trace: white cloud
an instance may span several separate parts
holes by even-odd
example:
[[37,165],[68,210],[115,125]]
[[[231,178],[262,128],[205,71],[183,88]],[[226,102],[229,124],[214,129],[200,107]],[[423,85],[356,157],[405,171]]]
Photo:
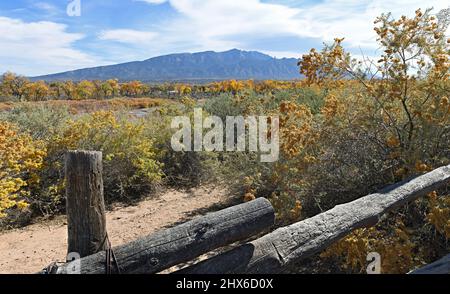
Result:
[[142,31],[126,29],[120,29],[116,30],[110,30],[102,31],[98,37],[102,40],[106,40],[139,45],[147,45],[153,41],[158,35],[158,33],[147,31]]
[[300,17],[310,24],[300,34],[306,36],[312,36],[316,35],[325,41],[329,41],[336,37],[345,37],[347,46],[356,47],[377,48],[376,36],[373,30],[373,22],[375,18],[383,13],[391,12],[394,17],[399,17],[403,15],[413,16],[416,9],[421,8],[424,10],[431,7],[435,8],[435,12],[448,7],[448,2],[440,0],[428,0],[425,5],[423,0],[335,0],[326,0],[326,1],[308,8],[305,14]]
[[297,8],[291,8],[283,5],[263,3],[258,0],[248,0],[244,1],[240,0],[213,0],[209,1],[195,0],[169,0],[172,7],[180,13],[183,17],[179,19],[172,21],[168,27],[168,35],[172,35],[172,39],[185,41],[194,45],[197,49],[218,50],[227,49],[231,47],[242,47],[243,40],[248,39],[266,37],[275,37],[281,35],[287,35],[298,36],[303,26],[309,25],[298,18],[302,10]]
[[273,57],[278,58],[293,58],[300,59],[303,52],[282,51],[261,50],[258,50],[261,51],[261,52]]
[[211,0],[207,1],[201,0],[138,0],[152,4],[167,2],[178,12],[178,16],[156,26],[152,23],[153,31],[116,30],[104,31],[99,35],[99,39],[132,44],[137,48],[142,48],[141,52],[147,56],[140,56],[144,58],[156,55],[178,52],[212,50],[220,51],[235,48],[246,49],[245,40],[250,40],[255,37],[277,37],[281,35],[299,36],[299,31],[307,24],[296,19],[303,10],[296,8],[291,8],[283,5],[263,3],[258,0]]
[[47,21],[35,22],[25,22],[21,20],[5,17],[0,17],[0,73],[8,70],[27,75],[37,75],[74,69],[98,64],[99,61],[86,54],[79,50],[73,48],[73,43],[85,37],[82,34],[70,33],[66,31],[66,26],[62,24]]
[[[329,0],[319,3],[298,7],[262,2],[258,0],[157,0],[140,0],[151,4],[167,2],[182,16],[171,20],[161,29],[157,44],[161,48],[168,47],[172,48],[174,44],[183,44],[192,51],[199,50],[222,50],[234,47],[243,48],[248,40],[284,36],[292,36],[292,38],[315,38],[327,42],[332,40],[336,37],[346,37],[346,46],[354,48],[360,47],[367,50],[377,49],[376,38],[373,28],[373,20],[383,12],[392,12],[394,16],[398,17],[403,14],[412,15],[417,8],[423,8],[434,7],[436,12],[448,6],[448,1],[430,0],[424,5],[423,1],[413,0]],[[293,52],[287,52],[291,57]]]
[[213,0],[209,1],[197,0],[171,0],[170,3],[175,9],[187,18],[181,21],[178,28],[182,25],[189,23],[188,29],[195,28],[198,34],[207,37],[223,37],[236,35],[249,34],[273,35],[280,34],[299,34],[303,25],[306,25],[300,18],[301,9],[287,7],[282,5],[263,3],[258,0],[248,0],[244,1],[240,0]]

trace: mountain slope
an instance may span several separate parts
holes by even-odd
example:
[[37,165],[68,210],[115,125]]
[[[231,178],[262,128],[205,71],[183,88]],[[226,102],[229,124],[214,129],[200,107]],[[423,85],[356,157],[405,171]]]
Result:
[[270,79],[286,80],[300,78],[297,65],[297,60],[293,58],[287,58],[279,59],[254,51],[243,51],[235,49],[229,51],[221,52],[205,51],[207,52],[174,54],[157,57],[146,60],[113,65],[90,68],[36,77],[31,80],[43,80],[47,81],[64,80],[102,80],[114,78],[124,81],[130,80],[155,81],[208,80],[243,79],[253,79],[257,80]]

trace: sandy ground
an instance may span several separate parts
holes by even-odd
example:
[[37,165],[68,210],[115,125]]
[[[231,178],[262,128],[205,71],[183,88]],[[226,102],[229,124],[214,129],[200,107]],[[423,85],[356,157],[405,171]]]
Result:
[[[155,197],[145,200],[134,206],[119,206],[107,213],[107,227],[109,236],[113,246],[129,242],[165,227],[169,227],[177,223],[188,220],[196,215],[204,213],[215,206],[219,207],[227,201],[226,191],[216,188],[206,188],[202,187],[186,192],[171,190],[166,191]],[[60,217],[55,220],[31,225],[21,229],[0,233],[0,274],[9,274],[34,273],[41,270],[54,261],[64,261],[67,248],[67,227],[64,217]]]

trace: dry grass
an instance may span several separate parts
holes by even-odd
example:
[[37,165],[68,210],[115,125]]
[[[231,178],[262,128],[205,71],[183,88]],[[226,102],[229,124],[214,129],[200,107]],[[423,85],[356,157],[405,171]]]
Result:
[[135,109],[139,109],[157,107],[171,102],[170,100],[158,98],[113,98],[115,99],[97,100],[81,100],[77,101],[73,100],[55,100],[35,102],[4,102],[0,103],[0,111],[7,111],[20,106],[32,106],[36,105],[68,107],[70,112],[74,114],[83,113],[87,113],[102,110],[117,110],[125,108]]

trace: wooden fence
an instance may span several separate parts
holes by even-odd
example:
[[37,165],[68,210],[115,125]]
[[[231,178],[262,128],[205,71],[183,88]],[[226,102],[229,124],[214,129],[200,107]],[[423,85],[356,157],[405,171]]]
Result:
[[[274,225],[275,217],[274,210],[269,201],[262,198],[199,217],[180,225],[150,235],[127,244],[110,249],[106,228],[102,173],[102,154],[98,152],[74,151],[66,155],[67,206],[68,228],[68,253],[77,252],[81,258],[62,265],[53,264],[40,273],[63,274],[75,273],[88,274],[125,273],[157,273],[176,265],[190,261],[215,249],[267,232]],[[291,264],[319,252],[356,229],[375,225],[385,213],[416,199],[450,183],[450,164],[428,173],[390,186],[378,192],[341,205],[313,217],[286,227],[279,228],[254,240],[235,247],[228,251],[175,272],[182,274],[278,273]],[[450,273],[450,255],[439,261],[411,273]]]

